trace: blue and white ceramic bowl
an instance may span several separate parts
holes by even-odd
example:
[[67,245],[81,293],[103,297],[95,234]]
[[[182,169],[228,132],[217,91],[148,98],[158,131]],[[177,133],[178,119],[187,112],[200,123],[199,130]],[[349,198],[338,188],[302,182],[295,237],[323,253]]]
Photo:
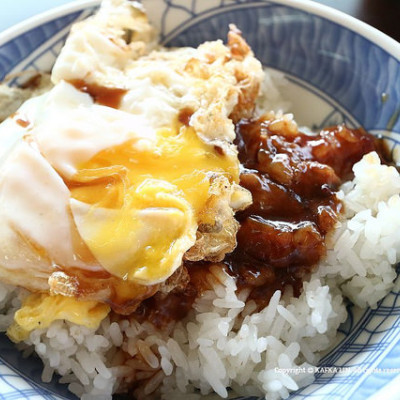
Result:
[[[394,158],[400,161],[400,45],[380,32],[348,16],[308,0],[260,0],[251,2],[243,0],[143,0],[154,24],[159,27],[163,44],[172,46],[197,45],[204,41],[226,37],[228,23],[234,22],[241,30],[257,56],[265,65],[283,72],[290,83],[285,89],[285,95],[290,97],[294,114],[300,124],[317,127],[344,122],[353,126],[362,126],[371,133],[383,135],[389,142]],[[290,399],[363,400],[371,396],[375,399],[400,399],[400,294],[398,289],[389,293],[376,310],[359,310],[349,307],[349,319],[341,328],[341,339],[335,348],[321,360],[320,366],[325,367],[325,372],[319,372],[314,383],[291,395]],[[88,0],[74,3],[30,20],[0,35],[0,80],[11,74],[28,69],[49,70],[67,35],[72,23],[91,14],[99,1]],[[53,381],[47,385],[40,382],[41,362],[35,358],[24,359],[5,336],[0,336],[0,400],[73,398],[63,386]],[[350,372],[337,372],[339,367],[353,367]]]

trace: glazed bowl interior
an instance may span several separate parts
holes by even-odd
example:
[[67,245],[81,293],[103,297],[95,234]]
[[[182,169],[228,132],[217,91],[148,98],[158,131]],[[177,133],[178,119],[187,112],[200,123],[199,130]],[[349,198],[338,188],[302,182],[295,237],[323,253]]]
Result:
[[[159,29],[161,42],[168,46],[196,46],[207,40],[225,39],[229,23],[234,23],[241,31],[263,65],[283,73],[287,82],[280,90],[290,103],[290,108],[299,124],[316,129],[344,122],[353,128],[361,126],[371,133],[384,136],[395,161],[400,160],[400,84],[400,45],[379,32],[345,15],[307,0],[286,0],[245,2],[204,0],[182,1],[143,0],[150,18]],[[376,310],[360,310],[349,305],[349,318],[341,328],[336,346],[321,360],[320,367],[392,368],[397,366],[400,353],[400,298],[397,284],[395,289],[381,302]],[[0,35],[0,80],[11,75],[10,84],[18,84],[18,72],[31,69],[49,71],[64,42],[72,23],[91,14],[99,2],[90,0],[66,6],[24,23]],[[290,399],[318,398],[323,399],[363,399],[380,389],[393,379],[393,375],[362,374],[356,371],[345,374],[335,373],[335,369],[317,373],[315,382],[291,395]],[[24,359],[3,334],[0,338],[0,358],[18,374],[3,367],[11,378],[4,381],[12,390],[50,398],[42,388],[66,398],[76,398],[54,380],[47,385],[40,382],[42,364],[35,358]]]

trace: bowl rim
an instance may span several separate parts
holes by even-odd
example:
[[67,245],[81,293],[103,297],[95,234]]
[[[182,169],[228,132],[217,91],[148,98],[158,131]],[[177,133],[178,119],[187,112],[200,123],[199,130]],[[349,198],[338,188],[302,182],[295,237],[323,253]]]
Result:
[[400,61],[400,43],[378,29],[344,12],[323,4],[318,3],[314,0],[270,0],[276,3],[286,5],[293,8],[297,8],[302,10],[329,20],[338,24],[362,36],[371,42],[377,45]]
[[20,22],[15,25],[8,28],[1,32],[0,33],[0,47],[24,33],[28,31],[36,28],[46,23],[69,14],[76,12],[83,11],[88,8],[96,6],[100,4],[102,0],[76,0],[66,4],[52,8],[46,11],[39,13]]
[[[316,1],[304,0],[249,0],[255,3],[263,4],[270,3],[279,4],[304,11],[326,19],[355,32],[381,48],[400,62],[400,43],[386,34],[366,23],[358,19],[343,12],[326,5],[321,4]],[[37,27],[57,18],[76,12],[82,11],[88,8],[98,6],[102,0],[78,0],[46,11],[22,21],[0,33],[0,47],[22,34]],[[145,7],[146,0],[142,0]]]

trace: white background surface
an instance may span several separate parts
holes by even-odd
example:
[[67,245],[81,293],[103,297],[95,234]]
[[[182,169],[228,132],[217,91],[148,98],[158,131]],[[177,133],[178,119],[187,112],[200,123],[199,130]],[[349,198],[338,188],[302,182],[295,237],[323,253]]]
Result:
[[0,5],[1,9],[0,14],[0,32],[32,16],[70,2],[78,2],[81,0],[0,0]]
[[[0,14],[0,32],[32,16],[70,2],[78,2],[81,0],[0,0],[0,5],[1,9]],[[352,15],[356,15],[364,0],[314,0],[338,9]],[[379,0],[373,0],[378,2]]]
[[[0,32],[32,16],[70,2],[78,2],[81,0],[0,0],[0,5],[1,9],[0,14]],[[351,14],[357,13],[357,11],[360,6],[361,0],[354,0],[350,1],[346,0],[325,0],[321,2],[330,6],[341,9],[341,10]]]

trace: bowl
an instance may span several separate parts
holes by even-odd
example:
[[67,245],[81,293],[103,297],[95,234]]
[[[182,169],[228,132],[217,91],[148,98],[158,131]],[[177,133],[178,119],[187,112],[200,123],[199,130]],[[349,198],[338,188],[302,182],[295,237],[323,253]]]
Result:
[[[292,100],[291,110],[299,123],[316,129],[344,122],[353,127],[363,126],[368,132],[385,137],[395,161],[400,161],[400,45],[382,33],[355,19],[337,11],[307,0],[230,1],[194,0],[143,0],[150,18],[160,31],[161,42],[168,46],[196,46],[204,41],[226,37],[228,23],[235,23],[241,30],[257,56],[264,65],[283,73],[289,83],[282,89],[284,96]],[[376,310],[363,310],[348,306],[349,317],[341,327],[336,346],[322,358],[314,383],[291,394],[290,399],[364,399],[372,395],[376,398],[395,398],[400,382],[396,376],[400,351],[400,279],[394,289],[381,301]],[[87,0],[61,7],[24,22],[0,34],[0,80],[13,75],[10,84],[18,84],[18,72],[29,70],[49,71],[64,42],[71,24],[90,15],[100,3],[96,0]],[[0,335],[0,397],[4,399],[34,399],[75,398],[65,387],[54,380],[46,384],[40,381],[42,366],[40,361],[32,356],[25,360],[5,335]]]

